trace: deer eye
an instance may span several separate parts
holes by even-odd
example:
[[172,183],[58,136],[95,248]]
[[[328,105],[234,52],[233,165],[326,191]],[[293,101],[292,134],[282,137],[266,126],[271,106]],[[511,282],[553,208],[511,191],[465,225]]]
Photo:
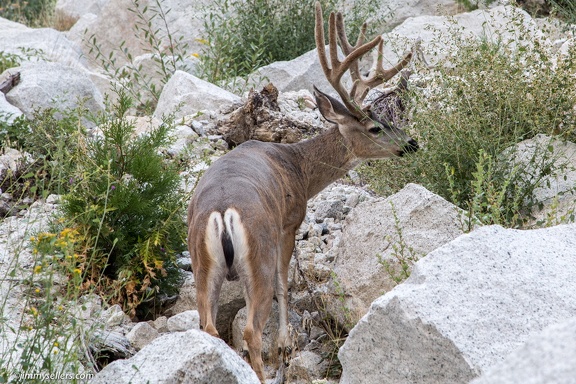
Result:
[[382,130],[383,129],[379,126],[375,126],[375,127],[369,129],[369,132],[373,134],[377,134],[381,132]]

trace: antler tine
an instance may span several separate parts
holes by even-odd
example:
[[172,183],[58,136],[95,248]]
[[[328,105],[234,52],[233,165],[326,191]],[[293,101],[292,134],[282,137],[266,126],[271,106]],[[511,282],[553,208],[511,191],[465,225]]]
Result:
[[[322,11],[320,3],[316,2],[315,10],[316,14],[315,37],[319,60],[322,68],[328,81],[340,96],[343,102],[350,112],[360,117],[365,116],[361,110],[362,101],[347,92],[342,85],[340,80],[344,73],[350,69],[353,79],[360,78],[357,64],[357,60],[366,53],[377,45],[381,39],[380,35],[368,43],[362,45],[364,37],[360,36],[356,46],[352,47],[349,43],[345,35],[343,25],[343,19],[341,15],[331,13],[329,19],[329,37],[330,67],[328,64],[328,60],[326,56]],[[341,36],[340,40],[345,56],[343,61],[338,60],[338,39],[337,35]]]
[[363,80],[367,87],[370,89],[390,79],[398,73],[410,62],[413,55],[413,50],[405,54],[404,58],[400,61],[393,67],[389,69],[384,69],[383,64],[383,42],[382,40],[378,46],[378,52],[377,56],[376,67],[373,74],[368,78]]

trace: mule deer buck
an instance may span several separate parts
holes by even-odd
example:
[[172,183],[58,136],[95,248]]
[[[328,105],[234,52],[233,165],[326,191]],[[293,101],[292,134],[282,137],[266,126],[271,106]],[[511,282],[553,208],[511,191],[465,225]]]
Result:
[[[219,335],[215,327],[219,295],[224,279],[242,279],[248,311],[247,324],[243,332],[244,347],[254,370],[261,381],[265,381],[263,362],[261,354],[263,328],[269,316],[274,294],[279,304],[279,354],[286,360],[291,345],[288,328],[287,289],[289,263],[295,246],[295,234],[305,217],[307,201],[331,183],[344,175],[362,160],[394,157],[418,150],[418,144],[401,130],[383,121],[379,121],[368,106],[362,107],[363,100],[370,89],[390,79],[410,61],[411,54],[406,55],[394,68],[385,71],[382,65],[382,40],[380,36],[367,43],[363,43],[366,24],[362,29],[358,42],[352,47],[345,34],[342,14],[331,14],[329,21],[329,38],[330,66],[326,55],[321,4],[316,3],[315,39],[321,65],[328,80],[341,97],[343,104],[315,88],[314,94],[317,106],[324,118],[333,124],[332,128],[314,138],[295,144],[282,144],[247,141],[213,163],[198,183],[188,209],[188,243],[197,289],[197,301],[203,330],[214,336]],[[377,71],[366,79],[359,73],[358,60],[377,45],[380,54]],[[341,77],[349,69],[355,84],[349,94],[341,84]],[[337,53],[337,38],[346,57],[341,62]]]

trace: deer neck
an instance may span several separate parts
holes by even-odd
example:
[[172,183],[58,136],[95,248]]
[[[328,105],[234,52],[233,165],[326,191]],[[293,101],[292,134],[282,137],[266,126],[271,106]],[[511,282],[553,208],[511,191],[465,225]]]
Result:
[[302,162],[301,166],[309,199],[325,188],[329,184],[342,177],[351,169],[360,162],[353,153],[350,144],[340,132],[337,127],[332,127],[328,131],[313,138],[294,145],[299,154]]

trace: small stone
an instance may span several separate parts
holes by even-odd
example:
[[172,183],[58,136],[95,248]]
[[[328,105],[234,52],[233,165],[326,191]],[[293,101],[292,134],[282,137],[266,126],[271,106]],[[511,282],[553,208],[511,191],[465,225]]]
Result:
[[191,257],[180,257],[175,260],[177,266],[185,271],[192,271]]
[[167,325],[168,331],[173,332],[187,331],[191,329],[200,329],[200,318],[199,314],[197,310],[187,310],[189,311],[182,312],[169,318],[167,321]]
[[159,317],[153,321],[153,326],[159,333],[168,332],[167,322],[168,318],[165,316],[161,316]]
[[120,305],[115,304],[102,313],[101,317],[104,319],[107,326],[112,327],[120,325],[124,320],[128,318],[127,316],[123,311]]
[[159,332],[146,322],[140,322],[135,325],[125,337],[130,341],[131,345],[137,350],[140,350],[151,342],[159,336]]
[[351,208],[353,208],[357,206],[360,200],[360,196],[356,193],[351,193],[346,200],[345,205]]
[[339,221],[342,217],[342,213],[344,206],[343,202],[339,200],[325,200],[327,201],[320,202],[317,206],[314,216],[317,223],[321,223],[327,218],[333,218]]

